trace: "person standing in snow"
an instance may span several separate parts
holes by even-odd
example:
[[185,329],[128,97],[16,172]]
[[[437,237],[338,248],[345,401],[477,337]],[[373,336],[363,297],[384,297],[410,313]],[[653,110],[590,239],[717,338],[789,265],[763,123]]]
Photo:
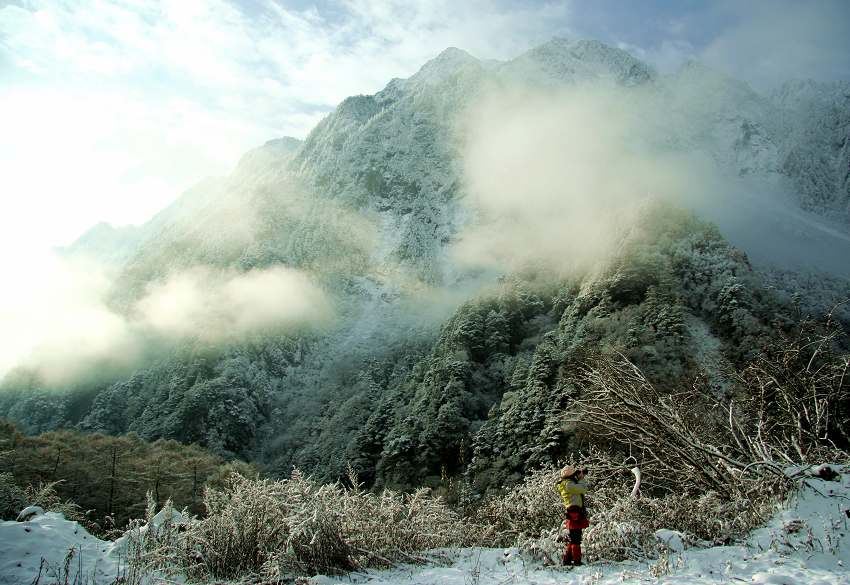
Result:
[[566,545],[561,564],[577,566],[582,565],[582,554],[581,550],[582,530],[590,525],[586,510],[585,499],[587,488],[584,479],[586,475],[586,468],[576,469],[570,465],[561,470],[560,481],[556,484],[565,506],[567,518],[564,522],[569,534],[569,541]]

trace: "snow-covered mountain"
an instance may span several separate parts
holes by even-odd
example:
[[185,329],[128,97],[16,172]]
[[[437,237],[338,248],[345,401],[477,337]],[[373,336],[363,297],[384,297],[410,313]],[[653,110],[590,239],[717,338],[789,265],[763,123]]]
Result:
[[[534,90],[567,89],[580,85],[614,83],[619,100],[640,103],[638,113],[663,114],[664,119],[648,140],[671,151],[708,153],[721,172],[752,179],[743,189],[776,192],[776,207],[784,207],[789,196],[804,210],[832,218],[845,233],[850,215],[850,151],[847,141],[850,125],[850,85],[843,83],[788,82],[772,96],[760,96],[746,84],[691,61],[666,78],[626,52],[599,42],[555,39],[508,62],[481,61],[456,47],[445,50],[409,79],[394,79],[378,94],[349,97],[327,116],[302,144],[292,139],[274,140],[246,155],[230,178],[201,184],[142,228],[147,234],[130,263],[129,271],[192,230],[207,239],[226,238],[236,227],[219,230],[209,225],[206,216],[228,214],[233,217],[244,211],[227,205],[282,208],[295,191],[312,199],[333,201],[366,217],[379,239],[370,252],[370,263],[381,268],[402,265],[427,282],[444,283],[447,277],[444,251],[470,217],[463,205],[464,180],[460,149],[464,140],[461,117],[485,95],[519,85]],[[274,237],[260,230],[239,243],[243,265],[252,254],[251,247],[264,246]],[[291,250],[275,260],[298,263]],[[275,202],[272,191],[287,193]]]
[[[337,478],[352,461],[367,481],[406,485],[439,480],[441,468],[457,474],[469,466],[462,449],[475,451],[474,471],[512,481],[527,465],[563,454],[571,440],[558,425],[558,410],[569,397],[561,365],[572,355],[591,347],[625,346],[635,360],[662,379],[711,368],[693,350],[705,336],[723,359],[737,359],[751,351],[792,308],[784,293],[768,292],[749,262],[786,269],[812,268],[831,271],[838,289],[850,274],[850,174],[848,84],[791,83],[765,98],[741,82],[693,62],[667,77],[625,52],[599,42],[554,40],[507,62],[482,61],[457,48],[447,49],[408,79],[394,79],[378,94],[348,97],[303,140],[275,139],[245,155],[232,175],[199,184],[141,228],[125,235],[97,227],[72,248],[111,260],[118,272],[111,305],[131,314],[154,285],[199,266],[239,274],[282,266],[307,273],[329,294],[337,317],[333,325],[307,333],[263,331],[223,345],[183,339],[120,380],[79,388],[71,399],[42,390],[37,378],[16,375],[0,404],[0,412],[34,432],[65,424],[111,433],[134,431],[147,438],[168,437],[207,445],[223,454],[257,458],[282,475],[296,465],[328,478]],[[569,151],[582,155],[583,142],[614,147],[615,157],[595,156],[591,176],[622,175],[616,201],[634,203],[638,220],[608,242],[613,251],[587,271],[550,277],[544,257],[531,271],[458,264],[457,246],[488,214],[476,205],[465,160],[470,147],[469,119],[505,96],[535,99],[554,112],[574,95],[596,97],[613,114],[584,122],[582,136],[560,127]],[[654,177],[677,161],[698,160],[699,175],[676,171],[666,198],[718,223],[720,232],[677,211],[661,211],[641,193],[622,195],[633,178],[649,185],[670,186]],[[517,192],[507,208],[521,217],[538,202],[523,200],[524,177],[504,177]],[[535,161],[534,143],[507,142],[507,153]],[[592,213],[615,216],[620,211],[597,204]],[[487,125],[510,128],[506,120],[490,117]],[[775,284],[805,281],[776,277]],[[562,253],[579,253],[580,241]]]

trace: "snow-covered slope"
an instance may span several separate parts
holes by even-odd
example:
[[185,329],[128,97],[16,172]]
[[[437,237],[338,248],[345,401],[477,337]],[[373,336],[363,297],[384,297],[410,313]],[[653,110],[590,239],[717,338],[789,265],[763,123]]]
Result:
[[[36,582],[40,577],[40,583],[84,583],[92,585],[124,583],[128,576],[134,574],[128,564],[128,554],[132,554],[131,547],[142,543],[150,528],[147,524],[133,529],[114,541],[101,540],[91,534],[77,522],[66,520],[61,513],[48,512],[33,516],[27,522],[5,521],[0,524],[0,585],[19,585]],[[158,527],[164,522],[181,522],[181,515],[169,507],[156,514],[152,521],[154,527]],[[144,583],[162,582],[151,577]]]
[[[458,278],[445,253],[465,225],[474,220],[463,200],[467,193],[463,170],[464,118],[482,97],[521,86],[528,91],[570,91],[587,85],[604,87],[624,107],[641,108],[636,115],[657,120],[646,146],[666,152],[706,155],[731,182],[719,188],[735,192],[700,203],[716,212],[712,218],[731,233],[741,217],[756,218],[751,209],[752,192],[759,194],[755,205],[766,215],[789,204],[818,214],[802,222],[781,212],[789,230],[821,237],[818,217],[829,216],[846,234],[850,213],[850,84],[788,83],[770,97],[759,95],[746,84],[692,61],[670,76],[662,76],[627,52],[597,41],[554,39],[507,62],[481,61],[458,48],[448,48],[408,79],[394,79],[378,94],[348,97],[314,129],[303,144],[288,138],[272,141],[246,155],[232,177],[202,184],[149,222],[131,245],[134,255],[129,255],[127,285],[135,286],[157,274],[147,267],[168,268],[170,259],[162,250],[177,248],[195,262],[239,260],[245,266],[256,266],[256,248],[272,249],[275,260],[295,265],[300,259],[281,242],[281,230],[299,231],[291,225],[275,224],[272,233],[237,234],[253,227],[208,221],[211,216],[238,215],[234,210],[269,213],[269,206],[281,209],[295,192],[319,206],[310,213],[323,214],[326,208],[316,202],[331,201],[373,225],[375,238],[370,250],[368,271],[398,272],[430,284],[449,284]],[[199,240],[211,240],[204,255],[191,252]],[[806,248],[804,240],[794,244],[794,249]],[[185,231],[196,235],[187,244]],[[733,180],[743,177],[748,181],[737,185]],[[826,244],[842,247],[837,239]],[[216,259],[219,248],[228,251]],[[832,272],[832,263],[820,267]]]
[[846,214],[850,213],[850,81],[819,83],[807,80],[786,83],[771,96],[771,100],[781,108],[783,125],[787,132],[781,141],[782,161],[781,172],[793,179],[795,189],[804,208],[827,213],[838,214],[846,222]]
[[[802,481],[797,492],[766,526],[755,531],[745,542],[713,547],[685,547],[684,540],[670,531],[658,531],[660,557],[642,562],[597,563],[574,569],[547,566],[528,558],[515,549],[455,549],[435,551],[435,563],[338,577],[317,576],[303,582],[318,585],[365,583],[376,585],[428,585],[432,584],[527,585],[645,583],[712,585],[719,583],[748,583],[782,585],[846,585],[850,579],[850,469],[846,469],[836,482],[810,477]],[[69,583],[78,578],[96,585],[114,582],[116,577],[126,573],[127,535],[114,542],[102,541],[90,535],[79,524],[65,520],[60,514],[46,513],[26,522],[7,521],[0,524],[0,584],[17,585],[33,582],[42,569],[43,583],[67,574]],[[65,557],[72,548],[76,551],[65,570]],[[160,512],[153,521],[162,522],[164,512]],[[146,526],[139,532],[144,537]]]
[[372,585],[396,585],[402,583],[423,585],[435,583],[465,585],[472,583],[491,585],[510,583],[517,585],[612,585],[622,583],[654,583],[670,585],[713,585],[717,583],[748,583],[782,585],[846,585],[850,579],[850,477],[846,472],[838,482],[810,478],[803,481],[786,509],[780,510],[767,526],[758,530],[745,542],[727,546],[685,548],[675,533],[660,530],[657,536],[661,553],[659,558],[640,562],[598,563],[571,569],[545,566],[524,556],[516,549],[469,549],[442,551],[445,565],[409,566],[390,571],[377,571],[345,578],[317,577],[310,581],[316,584],[368,583]]

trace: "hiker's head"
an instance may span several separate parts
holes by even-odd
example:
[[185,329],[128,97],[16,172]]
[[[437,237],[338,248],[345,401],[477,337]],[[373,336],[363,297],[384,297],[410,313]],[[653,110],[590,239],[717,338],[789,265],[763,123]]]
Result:
[[561,479],[567,479],[572,478],[581,479],[585,477],[587,473],[587,467],[581,467],[565,466],[561,471]]

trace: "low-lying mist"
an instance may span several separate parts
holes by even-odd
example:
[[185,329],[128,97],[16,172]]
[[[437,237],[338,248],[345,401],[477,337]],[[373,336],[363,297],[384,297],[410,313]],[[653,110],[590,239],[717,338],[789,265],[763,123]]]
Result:
[[211,344],[239,341],[251,335],[269,333],[295,333],[328,324],[333,315],[332,305],[322,288],[303,272],[281,266],[244,272],[198,267],[171,273],[164,279],[150,283],[142,296],[126,313],[113,310],[109,303],[114,284],[113,276],[105,267],[90,259],[49,255],[28,266],[31,278],[15,287],[7,287],[0,296],[0,319],[4,324],[0,344],[0,377],[15,366],[34,372],[42,383],[49,387],[59,387],[76,383],[91,377],[105,364],[117,371],[135,368],[154,347],[189,339]]
[[132,319],[159,336],[184,338],[197,337],[204,341],[217,342],[238,340],[249,334],[270,331],[294,331],[309,325],[325,324],[331,317],[331,306],[323,291],[303,272],[280,266],[239,273],[233,270],[216,270],[205,266],[171,275],[167,280],[150,284],[146,295],[135,306]]

